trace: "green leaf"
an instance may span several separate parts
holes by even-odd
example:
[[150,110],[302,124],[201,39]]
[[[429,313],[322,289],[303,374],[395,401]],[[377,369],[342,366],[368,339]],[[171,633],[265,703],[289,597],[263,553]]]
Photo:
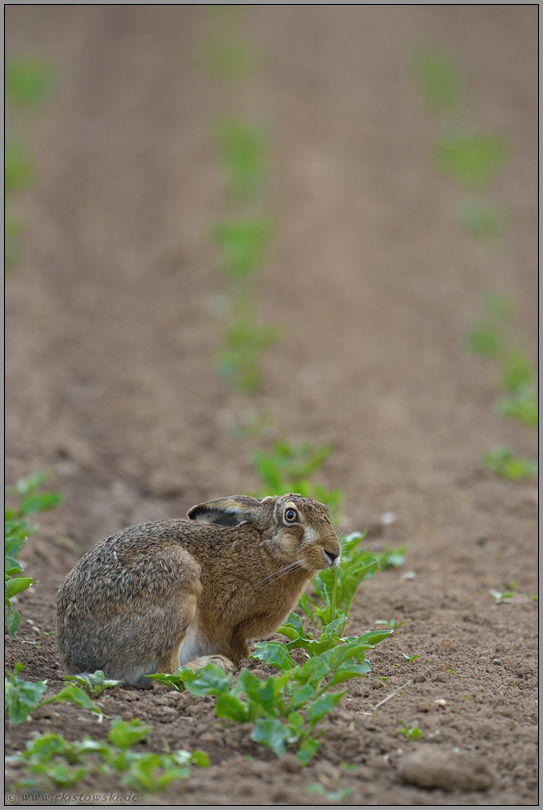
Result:
[[302,621],[299,615],[293,612],[288,615],[287,621],[276,631],[285,635],[291,639],[295,639],[299,637],[303,638],[307,638],[303,626]]
[[355,665],[352,661],[348,661],[342,664],[336,671],[327,686],[329,688],[342,683],[352,678],[364,676],[371,671],[371,663],[366,660],[361,665]]
[[483,461],[488,468],[496,474],[506,479],[513,480],[530,477],[536,474],[538,469],[538,464],[537,459],[525,459],[516,457],[508,447],[498,447],[486,452],[483,456]]
[[296,757],[303,766],[307,765],[310,760],[315,754],[322,743],[312,738],[308,738],[303,742],[298,751]]
[[216,716],[221,718],[224,717],[234,721],[242,723],[248,721],[248,711],[246,705],[237,697],[231,694],[223,694],[218,697],[216,705]]
[[201,697],[209,695],[215,695],[217,696],[228,693],[231,679],[231,675],[225,675],[224,671],[219,667],[211,663],[197,672],[197,679],[185,683],[187,690],[197,697]]
[[189,667],[180,667],[176,675],[164,673],[151,674],[146,676],[146,677],[172,688],[180,692],[184,690],[186,684],[193,681],[198,677],[197,673],[193,672]]
[[13,610],[11,603],[8,602],[6,619],[5,621],[10,637],[14,638],[16,634],[20,624],[21,615],[17,611]]
[[394,632],[393,629],[388,630],[370,631],[364,634],[357,638],[357,641],[362,644],[369,644],[374,646],[383,641]]
[[5,583],[5,597],[9,599],[15,595],[30,587],[34,582],[33,578],[25,577],[15,577]]
[[5,555],[5,574],[12,576],[19,573],[22,573],[24,569],[20,563],[13,557]]
[[28,537],[37,530],[37,526],[32,525],[23,520],[19,521],[8,521],[5,522],[5,555],[16,558],[26,543]]
[[436,159],[440,169],[468,187],[476,189],[482,189],[489,185],[491,181],[495,179],[510,159],[510,149],[505,139],[492,135],[488,136],[474,131],[458,132],[441,140],[436,151]]
[[315,698],[317,689],[315,685],[310,684],[306,684],[292,694],[290,702],[290,707],[293,709],[298,709],[303,708],[311,701]]
[[45,493],[31,493],[26,497],[23,500],[20,507],[21,512],[26,515],[49,510],[59,505],[63,501],[63,497],[60,493],[49,492]]
[[18,677],[17,673],[22,671],[25,667],[19,662],[16,663],[14,673],[8,674],[10,678],[5,678],[5,712],[10,721],[15,724],[19,724],[23,722],[39,703],[42,695],[47,687],[47,681],[32,683]]
[[317,627],[315,616],[313,610],[311,606],[311,601],[305,592],[299,597],[298,605],[305,614],[310,620],[314,627]]
[[153,727],[142,724],[141,720],[137,718],[129,722],[123,721],[120,717],[116,717],[112,722],[108,737],[111,743],[124,750],[147,738]]
[[295,675],[297,681],[302,684],[308,683],[316,687],[331,671],[325,658],[326,653],[322,656],[311,658],[307,661]]
[[57,694],[43,701],[40,705],[44,705],[58,702],[61,703],[69,702],[81,708],[87,709],[97,714],[102,714],[101,710],[90,698],[83,690],[75,686],[70,685],[65,687]]
[[25,495],[32,491],[36,490],[45,483],[45,482],[50,476],[50,470],[44,469],[19,480],[16,485],[16,491],[21,495]]
[[307,710],[308,718],[312,727],[322,720],[341,700],[347,690],[342,690],[341,692],[335,693],[327,693],[318,698],[308,706]]
[[97,672],[73,676],[64,676],[65,680],[73,683],[81,687],[95,697],[99,695],[108,688],[112,688],[121,684],[122,680],[106,679],[102,670],[95,671]]
[[255,651],[250,657],[267,663],[282,670],[291,669],[296,667],[285,646],[277,642],[260,642],[255,644]]
[[457,107],[461,98],[462,86],[461,78],[457,66],[450,56],[440,48],[435,46],[425,46],[417,49],[413,55],[412,63],[414,71],[418,79],[426,103],[433,112],[443,112]]
[[203,750],[195,749],[190,756],[190,762],[198,767],[206,768],[210,766],[210,761],[208,756]]
[[255,727],[251,735],[252,739],[264,745],[275,753],[279,758],[285,755],[285,742],[289,739],[290,733],[289,729],[283,725],[278,719],[270,718],[260,718],[255,722]]
[[49,62],[39,57],[33,56],[24,56],[19,58],[7,60],[5,64],[5,90],[7,99],[13,104],[19,107],[32,107],[49,100],[55,89],[55,81],[52,67]]
[[53,782],[56,787],[65,788],[72,787],[84,777],[88,771],[87,767],[81,766],[75,768],[71,768],[67,765],[62,763],[52,765],[50,764],[34,763],[28,769],[37,774],[44,774]]

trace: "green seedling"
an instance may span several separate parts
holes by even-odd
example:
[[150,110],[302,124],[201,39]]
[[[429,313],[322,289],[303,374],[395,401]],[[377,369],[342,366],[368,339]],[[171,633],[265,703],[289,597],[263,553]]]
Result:
[[487,466],[490,471],[508,480],[517,480],[532,477],[538,473],[538,464],[537,459],[528,459],[515,456],[510,448],[505,446],[501,446],[485,452],[482,457],[483,463]]
[[527,426],[537,431],[538,427],[538,391],[535,383],[529,383],[519,387],[516,392],[512,395],[500,398],[496,404],[496,409],[497,413],[506,418],[510,418],[518,420]]
[[[254,725],[252,739],[267,747],[279,757],[283,756],[289,748],[293,748],[299,761],[305,765],[318,750],[323,729],[316,728],[326,716],[341,700],[346,690],[332,691],[338,686],[353,678],[364,676],[371,668],[370,662],[365,659],[365,653],[390,634],[385,632],[368,634],[359,638],[350,637],[339,639],[325,650],[310,647],[296,615],[291,613],[292,621],[285,627],[290,637],[292,628],[301,632],[294,641],[302,640],[293,647],[303,647],[309,658],[303,666],[297,665],[284,645],[274,642],[257,643],[252,657],[280,670],[280,675],[263,680],[257,677],[249,670],[244,670],[233,686],[231,677],[212,664],[194,673],[194,677],[183,680],[180,672],[183,687],[196,697],[216,696],[216,717],[233,722],[250,723]],[[330,642],[339,624],[332,631],[326,628],[321,637]],[[180,685],[169,677],[161,681],[177,689]]]
[[[320,722],[342,699],[344,691],[332,693],[327,690],[358,673],[355,663],[349,660],[349,649],[341,654],[333,650],[317,658],[309,659],[303,667],[297,667],[283,647],[283,655],[279,661],[276,649],[261,648],[252,656],[283,669],[281,674],[263,681],[247,669],[242,672],[235,685],[231,688],[231,676],[225,676],[221,669],[211,664],[199,672],[197,678],[185,686],[195,696],[213,695],[217,697],[216,716],[233,722],[254,723],[252,739],[264,745],[280,757],[284,756],[287,745],[297,749],[297,759],[305,765],[318,749],[322,732],[316,732],[315,728]],[[329,683],[323,684],[324,679],[333,675]]]
[[[535,385],[537,381],[537,371],[535,367],[526,355],[524,351],[519,348],[508,346],[500,359],[501,369],[501,374],[499,382],[501,388],[505,391],[511,394],[521,394],[525,392],[525,389]],[[512,343],[515,339],[511,337]],[[534,424],[532,426],[536,427],[538,425]]]
[[27,147],[22,143],[20,139],[7,138],[5,142],[5,173],[4,177],[5,191],[6,196],[28,188],[34,184],[35,178],[35,169],[34,162]]
[[314,783],[306,788],[307,791],[317,794],[326,798],[328,802],[333,803],[339,802],[345,798],[353,792],[353,788],[349,787],[342,789],[329,791],[321,783]]
[[402,620],[400,621],[393,618],[389,620],[375,620],[375,624],[385,625],[393,629],[396,629],[412,621],[411,619]]
[[109,774],[115,771],[125,774],[121,781],[138,789],[155,793],[165,789],[173,781],[190,776],[190,764],[206,768],[210,761],[204,752],[179,750],[170,753],[160,754],[130,750],[132,746],[146,739],[152,728],[141,724],[138,719],[126,724],[117,717],[108,736],[110,742],[103,740],[96,741],[87,736],[81,741],[69,742],[59,734],[45,734],[26,742],[24,753],[11,759],[23,762],[30,773],[41,778],[41,782],[35,783],[24,782],[17,786],[38,787],[47,787],[52,783],[58,787],[71,787],[92,771],[98,774]]
[[152,731],[152,727],[144,725],[138,717],[129,722],[122,720],[117,716],[112,722],[108,737],[111,743],[122,750],[129,748],[137,743],[147,739],[148,735]]
[[375,553],[376,558],[377,558],[380,570],[384,570],[392,568],[399,568],[404,562],[406,553],[409,547],[409,544],[405,544],[394,549],[383,543],[383,551]]
[[423,736],[423,731],[418,726],[412,727],[408,727],[406,723],[402,720],[399,720],[401,728],[397,729],[398,733],[404,734],[409,741],[418,740]]
[[74,676],[64,676],[64,679],[83,689],[94,697],[98,697],[107,689],[120,685],[123,681],[110,679],[105,679],[104,672],[100,670],[93,673],[86,673]]
[[229,380],[237,391],[247,394],[252,393],[260,387],[262,379],[262,372],[260,366],[261,356],[267,348],[280,340],[280,332],[276,326],[263,326],[257,323],[252,313],[248,312],[228,326],[224,338],[225,347],[219,355],[217,361],[217,367],[220,375]]
[[17,558],[27,541],[29,536],[36,531],[38,527],[29,523],[26,519],[29,515],[55,508],[62,500],[60,493],[39,491],[49,475],[48,471],[42,471],[19,481],[15,487],[6,486],[6,497],[19,501],[16,505],[5,509],[5,603],[7,610],[5,622],[10,636],[14,639],[20,624],[20,615],[13,607],[11,599],[34,584],[32,577],[22,577],[23,566]]
[[16,59],[7,59],[5,65],[5,91],[7,101],[15,107],[20,108],[28,108],[37,106],[49,101],[56,91],[56,80],[53,66],[46,60],[36,55],[29,55]]
[[468,350],[482,355],[492,359],[499,359],[506,353],[513,338],[507,325],[516,312],[516,305],[513,299],[509,296],[493,292],[485,297],[482,304],[483,312],[476,322],[473,329],[468,333],[466,344]]
[[200,68],[214,78],[222,81],[236,83],[250,78],[260,66],[262,60],[260,53],[244,40],[239,33],[242,23],[242,7],[227,4],[223,6],[210,6],[210,35],[202,45],[198,59]]
[[411,663],[415,660],[421,656],[419,654],[415,654],[411,656],[406,655],[408,654],[402,653],[404,657],[405,658],[406,658],[409,663]]
[[321,601],[321,606],[305,592],[299,600],[299,606],[309,619],[315,628],[319,626],[323,629],[337,620],[343,621],[348,615],[356,592],[362,581],[374,575],[377,569],[377,561],[374,555],[370,554],[365,547],[360,548],[360,543],[365,535],[360,533],[353,533],[340,538],[341,548],[341,561],[339,566],[320,571],[312,581],[315,592]]
[[437,113],[447,112],[458,107],[461,99],[462,85],[460,74],[457,66],[449,55],[441,49],[435,46],[424,46],[417,49],[414,53],[412,59],[412,65],[416,76],[419,82],[425,101],[430,110]]
[[89,696],[83,690],[76,686],[68,685],[55,695],[41,702],[38,706],[54,703],[64,703],[69,702],[81,708],[84,708],[98,715],[103,715],[100,707],[93,703]]
[[[538,431],[538,388],[537,371],[509,326],[509,322],[514,314],[515,308],[514,302],[508,297],[500,295],[491,295],[485,300],[483,315],[468,336],[466,345],[470,350],[484,355],[498,363],[500,371],[498,384],[507,393],[496,402],[495,409],[502,417],[516,419],[533,430]],[[532,476],[537,473],[538,468],[537,459],[518,458],[508,446],[500,446],[483,453],[482,461],[494,473],[506,479],[515,480]]]
[[22,116],[21,112],[37,106],[50,98],[55,89],[52,69],[46,61],[36,56],[26,56],[18,59],[7,59],[5,65],[5,83],[6,115],[10,121],[9,133],[5,140],[5,164],[4,181],[6,202],[5,221],[5,272],[12,268],[20,256],[20,237],[24,229],[23,221],[12,211],[12,198],[14,194],[33,185],[37,173],[34,159],[20,134],[13,130],[12,123],[28,124],[27,119]]
[[491,240],[502,236],[509,226],[511,222],[511,214],[509,210],[503,206],[495,206],[484,202],[473,200],[463,202],[460,209],[459,216],[460,220],[467,230],[477,237],[483,239]]
[[145,676],[173,689],[180,692],[184,691],[186,683],[193,681],[196,677],[196,675],[192,670],[187,667],[179,667],[176,675],[159,673]]
[[334,449],[329,443],[316,448],[311,442],[305,441],[295,444],[282,440],[275,442],[270,452],[256,451],[252,453],[251,458],[257,473],[264,486],[257,494],[259,498],[278,492],[296,492],[303,496],[325,503],[330,511],[332,522],[337,524],[340,520],[339,513],[343,499],[343,494],[340,489],[328,490],[310,480],[319,470]]
[[18,677],[18,673],[24,671],[24,665],[18,661],[15,665],[13,674],[6,671],[5,686],[5,714],[12,723],[21,724],[40,703],[43,694],[47,688],[47,681],[36,682],[36,683],[26,681],[22,678]]
[[383,682],[383,685],[386,686],[386,682],[389,678],[391,676],[378,676],[377,679]]
[[269,218],[262,217],[258,218],[241,218],[220,222],[213,230],[211,236],[219,251],[224,272],[235,282],[242,282],[252,278],[259,273],[266,262],[268,248],[275,231],[275,226]]
[[215,133],[221,152],[221,159],[227,178],[228,189],[233,198],[239,200],[250,200],[262,192],[268,169],[268,146],[266,136],[261,128],[233,115],[229,115],[219,118],[215,128]]
[[503,600],[512,599],[517,593],[517,589],[520,581],[514,581],[516,582],[506,583],[506,592],[500,592],[494,589],[490,589],[490,593],[498,600]]
[[500,173],[509,161],[510,157],[510,149],[505,139],[491,135],[487,135],[474,131],[461,131],[442,139],[437,145],[435,157],[438,168],[469,188],[479,190],[487,187]]
[[35,709],[52,703],[62,703],[69,702],[81,708],[85,708],[98,715],[102,714],[101,708],[95,705],[87,694],[76,686],[66,686],[57,694],[45,700],[40,700],[47,687],[47,681],[42,681],[35,683],[30,682],[18,677],[18,673],[24,670],[24,666],[20,662],[16,662],[13,674],[6,671],[5,686],[5,713],[11,723],[19,724],[26,720]]

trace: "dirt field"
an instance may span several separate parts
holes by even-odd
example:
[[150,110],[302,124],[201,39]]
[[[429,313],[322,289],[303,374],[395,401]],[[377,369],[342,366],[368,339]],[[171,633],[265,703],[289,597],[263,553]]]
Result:
[[[142,520],[181,516],[194,504],[224,495],[254,491],[259,485],[248,456],[255,442],[230,439],[224,427],[248,406],[271,412],[280,434],[292,442],[306,439],[335,445],[320,480],[345,492],[345,530],[367,530],[370,549],[410,544],[405,563],[365,582],[356,598],[347,630],[353,635],[375,628],[376,620],[407,621],[369,656],[374,670],[363,682],[350,681],[348,695],[330,716],[321,750],[303,771],[250,740],[250,726],[226,727],[215,718],[213,702],[157,687],[149,692],[117,688],[103,702],[107,717],[139,718],[153,726],[150,748],[202,748],[212,765],[137,805],[319,805],[328,801],[306,789],[318,781],[330,790],[351,787],[348,805],[537,805],[537,604],[527,596],[537,593],[537,481],[504,482],[484,469],[481,454],[496,444],[511,444],[519,454],[534,454],[534,439],[527,429],[495,415],[496,369],[489,361],[465,352],[462,342],[487,292],[504,291],[519,302],[518,327],[535,357],[537,334],[537,5],[248,6],[245,31],[265,58],[261,69],[235,93],[242,113],[269,123],[273,136],[271,207],[281,226],[259,286],[261,321],[282,324],[286,337],[264,355],[264,385],[252,399],[234,394],[213,370],[212,359],[220,344],[221,325],[209,307],[225,283],[207,233],[226,208],[211,123],[226,104],[225,87],[201,71],[193,58],[206,34],[206,6],[7,5],[7,55],[39,52],[54,60],[61,82],[58,94],[27,126],[39,168],[38,183],[20,197],[18,208],[28,224],[22,260],[6,281],[6,478],[9,483],[46,466],[53,471],[49,484],[66,496],[62,507],[43,515],[22,556],[37,585],[20,596],[21,632],[6,644],[6,666],[22,661],[29,680],[49,679],[50,695],[63,685],[53,631],[56,588],[81,554],[102,538]],[[514,156],[492,189],[492,199],[512,206],[514,223],[498,246],[483,245],[459,225],[456,211],[465,193],[431,165],[438,122],[425,108],[408,64],[413,47],[430,40],[451,52],[465,70],[467,116],[480,128],[509,138]],[[69,739],[104,738],[110,725],[73,706],[52,705],[21,725],[6,727],[7,753],[18,751],[33,734],[57,730]],[[442,754],[441,771],[460,770],[447,790],[408,783],[409,758],[422,751],[419,779]],[[76,792],[106,794],[119,784],[107,777],[83,781]],[[489,589],[503,590],[516,580],[518,596],[498,603]],[[424,731],[415,742],[398,733],[401,720]],[[9,767],[6,790],[12,789],[22,772]],[[395,523],[381,523],[385,512],[394,512]]]

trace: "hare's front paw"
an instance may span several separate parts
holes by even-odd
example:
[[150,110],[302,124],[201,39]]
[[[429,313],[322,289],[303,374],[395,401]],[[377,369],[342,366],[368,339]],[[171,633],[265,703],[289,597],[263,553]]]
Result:
[[202,656],[183,665],[189,668],[194,672],[211,663],[223,669],[225,673],[233,673],[237,671],[237,667],[229,659],[222,655],[219,654],[215,655],[208,655]]

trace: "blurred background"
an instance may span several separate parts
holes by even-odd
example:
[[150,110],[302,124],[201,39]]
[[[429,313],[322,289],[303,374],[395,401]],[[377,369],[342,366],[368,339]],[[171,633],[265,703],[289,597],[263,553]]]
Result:
[[533,5],[270,5],[256,6],[154,5],[14,5],[6,6],[6,473],[8,482],[45,467],[66,496],[62,529],[84,546],[136,520],[182,514],[193,503],[237,492],[261,493],[292,488],[328,501],[344,524],[357,528],[401,520],[398,540],[435,533],[437,520],[450,523],[449,540],[478,529],[479,514],[461,515],[469,483],[491,476],[533,479],[537,273],[538,9]]

